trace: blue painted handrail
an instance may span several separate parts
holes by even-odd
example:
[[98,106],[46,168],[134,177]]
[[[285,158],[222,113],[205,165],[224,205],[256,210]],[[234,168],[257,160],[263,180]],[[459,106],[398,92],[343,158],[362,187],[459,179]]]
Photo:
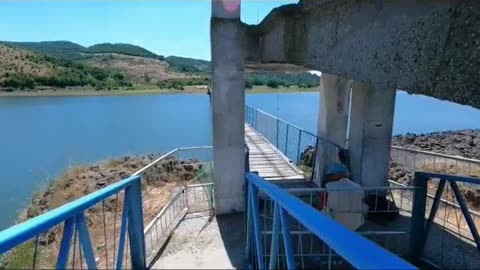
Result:
[[[275,204],[274,224],[279,227],[278,223],[275,219],[280,218],[284,237],[284,242],[286,254],[287,264],[289,268],[295,268],[293,261],[293,254],[289,254],[291,251],[288,227],[284,213],[285,211],[309,230],[353,266],[358,269],[416,269],[402,259],[378,246],[374,243],[340,225],[297,198],[292,196],[277,186],[266,181],[257,175],[252,173],[246,173],[246,181],[248,192],[249,207],[247,210],[247,226],[247,235],[251,235],[247,245],[247,255],[249,254],[250,248],[254,248],[257,253],[257,268],[262,269],[264,261],[261,252],[263,248],[261,241],[259,238],[260,231],[258,217],[258,192],[260,191],[270,198]],[[248,246],[251,242],[256,243],[250,247]],[[275,265],[270,265],[270,268],[276,268]],[[272,246],[272,249],[278,249],[278,247]],[[278,243],[277,239],[273,240]]]
[[[145,248],[143,230],[143,220],[141,194],[141,187],[140,176],[133,176],[113,184],[38,216],[0,232],[0,255],[63,222],[64,222],[63,238],[61,243],[60,252],[57,259],[57,268],[62,268],[68,260],[68,251],[70,247],[71,238],[75,227],[79,233],[81,246],[85,253],[85,256],[92,255],[91,250],[92,249],[88,233],[84,218],[84,211],[90,208],[98,203],[119,192],[125,189],[124,209],[122,216],[121,230],[125,233],[127,226],[130,241],[131,253],[131,261],[135,268],[145,268]],[[89,268],[94,268],[92,256],[85,258]],[[119,258],[120,262],[123,255],[119,253]],[[120,241],[119,248],[125,243]],[[120,239],[125,238],[120,233]]]

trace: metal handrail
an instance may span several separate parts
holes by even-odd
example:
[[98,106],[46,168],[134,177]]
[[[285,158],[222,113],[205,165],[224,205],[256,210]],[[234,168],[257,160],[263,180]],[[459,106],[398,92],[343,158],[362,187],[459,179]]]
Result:
[[[267,195],[275,204],[275,211],[273,224],[273,230],[277,236],[280,229],[280,223],[283,232],[284,248],[288,268],[296,268],[293,258],[293,251],[291,245],[290,233],[288,223],[286,219],[285,212],[298,221],[354,267],[358,269],[416,269],[402,259],[387,251],[370,241],[347,229],[322,214],[307,204],[289,194],[277,186],[252,173],[246,173],[246,182],[248,186],[247,235],[251,235],[247,240],[247,257],[251,248],[254,248],[256,252],[256,265],[260,268],[264,267],[264,260],[262,252],[263,248],[263,244],[261,238],[261,230],[259,221],[258,196],[259,191]],[[279,242],[277,237],[273,237],[271,250],[274,251],[270,257],[270,268],[275,268],[277,257],[273,253],[278,252],[278,246]],[[358,252],[359,250],[367,251],[369,252]]]
[[[471,177],[467,177],[445,174],[425,172],[415,172],[414,180],[416,189],[413,205],[411,228],[412,233],[411,248],[411,260],[417,263],[423,254],[424,248],[438,210],[440,205],[445,187],[448,182],[452,190],[467,224],[474,241],[479,252],[480,252],[480,235],[463,196],[462,195],[457,183],[480,184],[480,179]],[[438,185],[427,221],[425,221],[426,207],[426,203],[428,195],[427,190],[429,180],[438,180]]]
[[478,164],[480,165],[480,160],[474,159],[451,155],[439,153],[428,151],[419,150],[415,149],[398,146],[394,146],[392,145],[391,149],[402,150],[400,151],[405,151],[417,154],[422,154],[435,156],[445,158],[456,160]]
[[264,111],[253,107],[248,105],[244,105],[248,108],[250,108],[266,115],[283,123],[299,130],[300,131],[317,138],[320,140],[330,143],[342,149],[344,149],[345,148],[336,143],[332,141],[325,138],[320,137],[313,133],[306,130],[286,121]]
[[141,193],[141,181],[139,176],[132,176],[99,190],[84,196],[71,202],[14,226],[0,232],[0,253],[4,253],[17,246],[49,230],[60,223],[64,222],[63,234],[57,259],[56,268],[65,268],[68,259],[72,236],[78,231],[80,243],[85,254],[86,263],[89,268],[96,268],[96,264],[90,237],[85,219],[84,212],[98,203],[120,192],[125,191],[124,207],[123,207],[121,227],[119,236],[118,255],[116,263],[117,268],[122,266],[124,247],[127,232],[130,243],[130,253],[132,265],[135,269],[143,269],[146,267],[145,260],[145,246],[143,230],[142,202]]
[[124,189],[140,179],[138,176],[133,176],[111,185],[92,193],[40,215],[26,221],[13,226],[0,232],[0,254],[30,239],[38,234],[38,233],[43,232],[73,216],[78,213],[84,211],[112,195],[113,195]]
[[140,175],[153,166],[159,162],[170,156],[171,156],[177,152],[184,150],[188,150],[205,149],[211,149],[214,147],[210,146],[199,146],[197,147],[186,147],[176,148],[165,154],[161,156],[155,160],[145,166],[139,170],[132,174],[132,176],[135,176]]

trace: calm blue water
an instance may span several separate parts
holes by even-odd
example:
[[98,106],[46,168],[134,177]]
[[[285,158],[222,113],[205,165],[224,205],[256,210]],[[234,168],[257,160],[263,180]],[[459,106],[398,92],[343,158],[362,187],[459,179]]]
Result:
[[[171,95],[132,96],[88,97],[38,97],[0,98],[0,182],[3,186],[0,190],[0,229],[7,227],[14,221],[18,210],[28,203],[32,191],[41,186],[72,165],[90,163],[122,155],[165,152],[177,147],[186,146],[211,145],[211,125],[208,96],[204,95]],[[480,111],[472,108],[421,96],[411,96],[399,91],[397,95],[394,129],[394,134],[410,132],[421,133],[445,130],[471,128],[479,128]],[[289,93],[287,94],[262,94],[248,95],[246,99],[247,104],[269,112],[312,132],[316,132],[316,127],[319,96],[315,93]]]

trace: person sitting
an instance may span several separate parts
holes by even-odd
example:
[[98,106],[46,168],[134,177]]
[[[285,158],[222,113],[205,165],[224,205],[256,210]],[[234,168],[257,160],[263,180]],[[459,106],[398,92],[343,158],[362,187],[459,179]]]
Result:
[[360,185],[350,180],[348,170],[343,164],[335,163],[327,167],[325,176],[323,181],[321,187],[326,188],[326,192],[322,192],[319,196],[316,204],[316,208],[339,223],[351,230],[355,230],[361,226],[364,222],[363,210],[368,206],[363,204],[364,191],[362,189]]

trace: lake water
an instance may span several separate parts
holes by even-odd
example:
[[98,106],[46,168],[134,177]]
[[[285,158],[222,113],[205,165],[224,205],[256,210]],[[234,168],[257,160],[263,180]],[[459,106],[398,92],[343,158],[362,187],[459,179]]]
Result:
[[[209,98],[205,95],[168,95],[86,97],[34,97],[0,98],[0,182],[3,186],[0,190],[0,229],[4,229],[13,223],[19,210],[27,204],[33,191],[49,181],[72,165],[90,163],[123,155],[165,152],[177,147],[188,146],[211,145],[211,121],[209,111]],[[421,133],[454,129],[479,128],[480,111],[473,108],[422,96],[413,96],[399,91],[397,97],[394,128],[394,134],[410,132]],[[312,132],[316,132],[316,127],[319,97],[317,93],[287,93],[283,94],[261,94],[247,95],[246,103],[275,115]]]

